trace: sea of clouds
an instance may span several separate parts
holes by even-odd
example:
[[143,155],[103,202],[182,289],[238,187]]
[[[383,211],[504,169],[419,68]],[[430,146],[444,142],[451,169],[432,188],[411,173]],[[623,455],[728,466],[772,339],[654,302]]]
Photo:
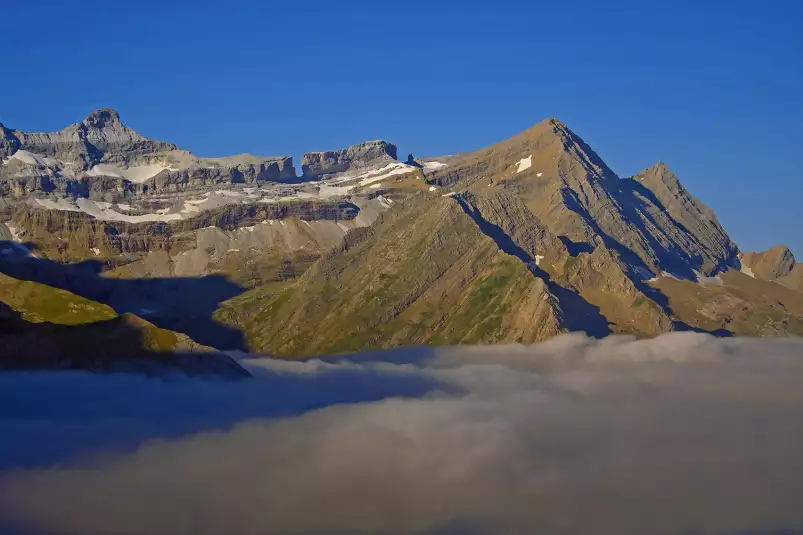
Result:
[[255,378],[233,382],[60,372],[0,374],[0,532],[17,534],[549,534],[790,534],[803,532],[803,339],[719,339],[695,333],[671,333],[648,341],[616,336],[598,340],[570,334],[530,346],[421,347],[298,362],[256,358],[242,361]]

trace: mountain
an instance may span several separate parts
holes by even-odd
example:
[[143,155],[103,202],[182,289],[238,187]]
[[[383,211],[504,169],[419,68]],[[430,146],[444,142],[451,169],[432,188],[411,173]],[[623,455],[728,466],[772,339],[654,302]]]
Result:
[[229,357],[198,344],[185,335],[160,328],[132,314],[117,315],[110,307],[82,298],[69,292],[33,282],[16,280],[5,275],[0,275],[0,288],[3,298],[0,302],[0,339],[4,345],[0,358],[0,370],[63,369],[103,372],[129,372],[157,375],[178,373],[193,376],[210,376],[231,379],[249,377],[248,373]]
[[[204,346],[275,353],[290,356],[420,344],[531,342],[571,330],[599,336],[617,332],[649,337],[672,330],[697,330],[723,335],[803,335],[803,270],[786,247],[776,247],[764,253],[741,253],[710,208],[695,198],[662,161],[627,179],[618,177],[580,136],[552,117],[512,137],[484,149],[441,157],[397,159],[397,146],[385,141],[369,141],[345,148],[304,154],[299,177],[289,157],[261,158],[243,155],[224,158],[199,158],[168,143],[151,140],[124,126],[114,110],[99,110],[63,131],[47,135],[0,129],[0,272],[14,278],[66,291],[122,314],[142,315],[154,326],[182,334]],[[2,301],[18,311],[19,302]]]

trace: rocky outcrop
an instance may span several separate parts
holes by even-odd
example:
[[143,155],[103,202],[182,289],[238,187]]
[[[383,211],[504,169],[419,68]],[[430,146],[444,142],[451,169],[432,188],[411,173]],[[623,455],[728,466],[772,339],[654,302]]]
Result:
[[786,245],[778,245],[764,252],[745,252],[740,257],[743,271],[757,278],[765,280],[775,280],[787,276],[792,271],[795,266],[795,257]]
[[164,171],[140,184],[133,185],[133,190],[138,194],[152,194],[177,193],[214,186],[224,186],[234,184],[243,184],[256,185],[260,182],[270,181],[277,182],[287,182],[295,180],[295,172],[291,157],[267,159],[257,164],[241,164],[231,167],[200,167],[177,171]]
[[[53,192],[74,196],[87,196],[93,199],[114,199],[131,195],[173,193],[209,186],[236,184],[254,184],[267,181],[292,181],[297,178],[291,157],[266,158],[244,155],[221,158],[199,158],[171,143],[152,140],[123,125],[116,111],[109,109],[95,110],[82,121],[55,133],[29,133],[0,126],[0,160],[8,162],[0,167],[0,195],[14,197],[23,196],[33,192]],[[154,165],[153,176],[146,179],[126,180],[126,170]]]
[[304,178],[315,178],[340,173],[344,173],[350,170],[371,167],[396,161],[397,153],[396,146],[385,141],[377,140],[354,145],[342,150],[322,152],[312,152],[304,154],[302,158],[302,173]]
[[173,254],[196,247],[194,231],[209,227],[216,227],[223,230],[232,230],[257,224],[267,220],[280,220],[292,217],[307,221],[327,220],[332,221],[347,221],[355,219],[361,210],[351,202],[331,201],[297,201],[293,202],[249,204],[231,204],[202,212],[191,218],[167,222],[132,223],[121,221],[101,221],[81,212],[73,211],[48,210],[29,206],[19,206],[7,209],[0,216],[0,220],[13,221],[13,225],[25,233],[26,240],[34,243],[46,256],[54,258],[75,259],[85,258],[92,249],[98,249],[103,256],[160,251],[167,251]]
[[19,150],[20,144],[19,139],[15,136],[13,132],[0,123],[0,166],[2,166],[4,161]]
[[16,130],[11,132],[4,157],[12,156],[8,152],[13,144],[19,150],[24,150],[40,155],[75,164],[77,169],[86,170],[98,163],[118,163],[129,164],[141,161],[143,157],[166,151],[177,150],[176,146],[171,143],[150,140],[122,124],[116,111],[109,109],[100,109],[92,112],[83,121],[71,125],[61,131],[49,133],[33,133]]
[[256,186],[263,182],[291,182],[296,179],[291,157],[282,158],[268,159],[258,164],[239,164],[233,167],[200,167],[177,171],[165,170],[141,183],[137,183],[111,176],[91,176],[84,174],[77,177],[66,177],[56,170],[45,167],[31,168],[27,166],[12,164],[7,165],[4,172],[0,169],[0,197],[19,198],[34,193],[55,193],[65,197],[85,197],[93,200],[118,201],[139,196],[181,193],[215,187],[225,187],[237,184],[252,185]]

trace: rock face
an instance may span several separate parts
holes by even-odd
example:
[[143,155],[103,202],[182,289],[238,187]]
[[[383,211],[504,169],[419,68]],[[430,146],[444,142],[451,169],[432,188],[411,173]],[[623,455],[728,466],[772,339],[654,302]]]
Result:
[[244,154],[225,158],[199,158],[171,143],[152,140],[125,126],[115,110],[101,109],[92,112],[84,120],[54,133],[32,133],[8,129],[0,124],[0,162],[0,192],[5,196],[22,196],[36,192],[102,198],[107,194],[124,197],[131,195],[172,193],[210,186],[234,184],[255,184],[267,181],[292,181],[297,179],[291,157],[263,158]]
[[[708,209],[694,200],[664,166],[657,166],[648,172],[649,182],[620,179],[582,139],[557,119],[548,119],[513,137],[488,148],[460,155],[445,168],[427,172],[427,181],[437,185],[469,189],[478,193],[494,190],[514,191],[533,213],[537,214],[553,234],[579,247],[593,247],[599,239],[609,248],[624,256],[631,265],[657,273],[668,271],[692,278],[695,270],[708,274],[737,265],[737,249]],[[693,228],[685,227],[684,220]]]
[[796,264],[794,256],[787,246],[783,245],[778,245],[768,250],[760,253],[752,252],[745,252],[740,257],[743,268],[747,268],[749,274],[757,278],[765,280],[775,280],[789,275],[792,271]]
[[193,247],[195,243],[195,231],[212,227],[222,230],[229,230],[256,225],[271,220],[277,221],[289,218],[295,218],[309,222],[318,221],[347,222],[355,219],[360,212],[360,208],[349,202],[300,201],[292,203],[260,204],[233,204],[202,212],[191,218],[168,222],[131,223],[122,221],[102,221],[81,212],[50,210],[25,206],[19,206],[9,211],[0,219],[12,220],[26,240],[36,243],[43,254],[57,258],[64,255],[68,258],[80,257],[95,248],[104,256],[161,251],[167,251],[175,254]]
[[302,172],[304,177],[313,178],[340,173],[344,173],[350,170],[362,169],[394,162],[397,157],[397,150],[396,146],[385,141],[369,141],[340,150],[323,152],[312,152],[304,154],[302,158]]
[[[177,150],[176,146],[171,143],[150,140],[122,124],[116,111],[109,109],[100,109],[92,112],[82,121],[69,126],[62,131],[50,133],[30,133],[17,130],[10,133],[11,137],[16,140],[17,148],[58,160],[77,164],[79,169],[86,170],[98,163],[121,163],[130,164],[138,162],[143,157],[147,157],[159,152]],[[6,150],[5,154],[0,153],[4,158],[13,155]]]
[[[710,208],[693,197],[680,183],[677,177],[662,161],[632,177],[628,183],[634,197],[639,198],[655,212],[664,215],[660,223],[667,233],[673,231],[673,238],[676,244],[683,248],[692,261],[698,258],[707,262],[732,266],[736,248]],[[709,271],[705,265],[703,271]]]

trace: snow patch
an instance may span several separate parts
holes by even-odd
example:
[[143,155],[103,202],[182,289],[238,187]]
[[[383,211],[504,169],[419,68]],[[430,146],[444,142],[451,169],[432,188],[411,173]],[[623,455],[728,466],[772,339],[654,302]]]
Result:
[[541,172],[540,172],[535,176],[540,177],[544,174]]
[[393,163],[378,170],[365,173],[361,175],[360,185],[364,186],[374,182],[381,181],[392,176],[409,173],[417,168],[401,163]]
[[36,201],[39,205],[51,210],[74,211],[83,212],[99,220],[125,221],[134,223],[145,222],[170,221],[182,219],[182,215],[177,213],[166,213],[167,209],[158,210],[159,213],[154,213],[139,215],[130,215],[121,213],[116,211],[111,208],[105,208],[94,201],[84,198],[79,198],[74,201],[61,198],[55,200],[49,199],[41,199],[37,198]]
[[423,162],[424,168],[429,169],[438,169],[449,166],[448,165],[448,164],[436,161]]
[[532,155],[530,155],[530,156],[526,158],[522,158],[518,163],[518,167],[516,173],[519,173],[524,171],[528,169],[532,166]]
[[448,192],[450,193],[443,194],[442,197],[450,197],[456,195],[456,192]]
[[142,183],[163,171],[170,168],[157,164],[147,165],[122,168],[118,166],[105,164],[99,164],[92,167],[86,174],[90,176],[106,176],[116,178],[125,179],[137,183]]
[[541,260],[544,259],[544,256],[540,255],[535,255],[535,262],[536,266],[538,266]]
[[14,153],[9,160],[13,160],[15,159],[25,164],[46,167],[47,163],[44,158],[38,155],[25,150],[19,150]]
[[430,192],[435,191],[438,189],[436,186],[430,186],[429,189]]
[[99,256],[101,252],[100,249],[95,247],[96,248],[92,248],[91,250],[95,256]]

